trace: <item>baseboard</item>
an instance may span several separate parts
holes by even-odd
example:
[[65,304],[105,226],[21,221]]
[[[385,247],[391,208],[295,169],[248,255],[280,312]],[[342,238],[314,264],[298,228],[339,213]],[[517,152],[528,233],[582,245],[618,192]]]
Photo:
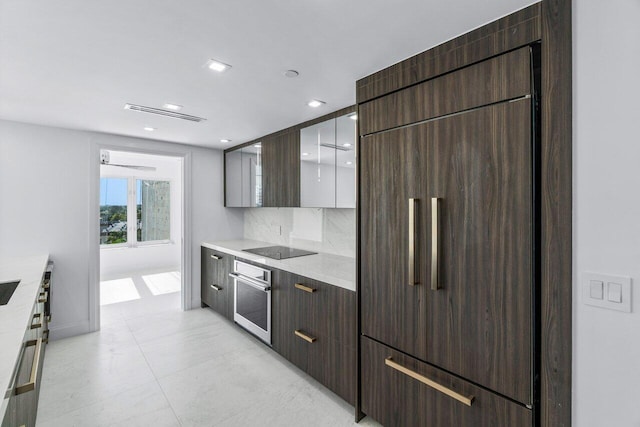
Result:
[[74,322],[65,324],[57,325],[53,325],[49,327],[50,333],[49,337],[51,341],[65,338],[88,333],[90,330],[89,320],[84,320],[80,322]]

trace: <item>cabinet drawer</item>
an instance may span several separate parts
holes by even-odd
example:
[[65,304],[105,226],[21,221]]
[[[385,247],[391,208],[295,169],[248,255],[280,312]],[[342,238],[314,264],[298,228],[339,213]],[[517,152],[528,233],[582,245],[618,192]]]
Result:
[[203,247],[201,249],[201,299],[203,303],[229,319],[233,319],[233,282],[229,277],[232,267],[234,257],[228,254]]
[[438,427],[461,426],[533,426],[532,411],[521,405],[488,391],[390,348],[366,337],[361,337],[362,402],[361,407],[363,412],[387,426],[427,426]]
[[319,337],[314,343],[308,344],[309,354],[309,363],[307,373],[352,405],[355,405],[356,381],[356,358],[357,356],[355,348],[346,346],[338,341],[323,337]]
[[305,309],[297,311],[301,316],[295,320],[298,328],[304,329],[315,336],[333,340],[350,347],[355,347],[356,334],[355,329],[355,293],[341,288],[301,276],[296,276],[294,282],[290,285],[294,290],[294,302]]

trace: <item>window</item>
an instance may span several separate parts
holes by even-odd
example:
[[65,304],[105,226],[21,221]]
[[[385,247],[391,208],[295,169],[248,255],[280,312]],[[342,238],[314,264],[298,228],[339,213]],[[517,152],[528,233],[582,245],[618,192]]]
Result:
[[170,181],[129,178],[117,178],[105,177],[100,179],[100,245],[136,246],[140,243],[168,243],[170,239]]

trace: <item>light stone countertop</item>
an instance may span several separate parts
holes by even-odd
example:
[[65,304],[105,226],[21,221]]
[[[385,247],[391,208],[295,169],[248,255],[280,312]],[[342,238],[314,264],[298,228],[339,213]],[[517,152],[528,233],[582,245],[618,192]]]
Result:
[[20,282],[7,305],[0,306],[0,389],[3,399],[0,408],[0,422],[4,417],[8,400],[4,399],[5,391],[9,388],[13,372],[22,348],[25,332],[31,321],[31,315],[48,261],[48,255],[10,258],[0,258],[0,283],[20,279]]
[[271,267],[310,278],[352,291],[356,291],[355,280],[355,258],[323,253],[280,260],[268,258],[244,251],[242,250],[264,247],[275,246],[276,244],[258,241],[240,239],[242,240],[233,240],[209,242],[201,242],[202,246],[223,252]]

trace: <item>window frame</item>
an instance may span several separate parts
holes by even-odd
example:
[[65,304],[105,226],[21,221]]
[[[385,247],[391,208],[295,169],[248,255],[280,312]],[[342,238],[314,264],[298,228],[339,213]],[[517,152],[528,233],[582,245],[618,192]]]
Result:
[[100,249],[127,249],[156,246],[170,245],[175,243],[171,236],[173,229],[171,222],[171,214],[169,222],[169,239],[142,241],[137,241],[137,181],[163,181],[169,183],[170,211],[171,213],[172,205],[171,201],[174,184],[174,180],[166,178],[151,178],[138,175],[133,175],[121,176],[110,174],[100,175],[100,180],[105,179],[122,179],[127,180],[127,241],[123,243],[107,244],[100,243]]

